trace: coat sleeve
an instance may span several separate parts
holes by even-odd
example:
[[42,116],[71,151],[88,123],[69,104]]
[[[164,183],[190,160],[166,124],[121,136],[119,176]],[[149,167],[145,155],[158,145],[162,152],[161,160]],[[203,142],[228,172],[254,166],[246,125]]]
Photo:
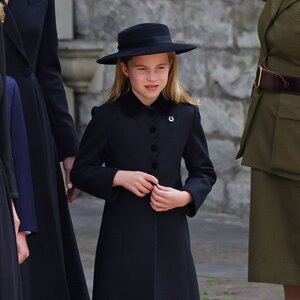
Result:
[[73,120],[68,111],[68,107],[61,74],[61,68],[58,57],[58,42],[56,26],[54,0],[48,0],[48,8],[40,44],[36,71],[37,77],[42,89],[47,105],[49,115],[54,136],[60,159],[61,160],[69,156],[73,156],[77,154],[79,143]]
[[216,174],[209,156],[205,135],[201,123],[201,119],[199,110],[196,106],[195,108],[193,124],[185,148],[183,156],[186,166],[188,172],[188,176],[182,189],[190,193],[193,201],[184,207],[186,214],[193,218],[211,190],[216,180]]
[[0,27],[0,162],[2,165],[5,177],[6,177],[8,192],[11,199],[16,199],[18,195],[16,186],[16,182],[13,170],[11,146],[8,121],[7,106],[5,95],[5,75],[4,50],[2,24],[1,22]]
[[32,178],[31,171],[29,153],[25,123],[19,90],[15,81],[7,76],[7,101],[9,109],[8,111],[10,122],[10,131],[14,168],[18,192],[18,197],[16,201],[16,210],[20,220],[20,231],[24,231],[37,232],[37,225]]
[[73,184],[80,189],[92,195],[103,199],[107,201],[113,201],[116,197],[120,188],[112,186],[114,177],[118,169],[107,167],[104,165],[107,159],[109,152],[106,134],[103,123],[101,119],[101,113],[94,113],[96,109],[95,107],[92,112],[93,117],[86,129],[81,142],[78,155],[75,160],[71,174],[71,180]]

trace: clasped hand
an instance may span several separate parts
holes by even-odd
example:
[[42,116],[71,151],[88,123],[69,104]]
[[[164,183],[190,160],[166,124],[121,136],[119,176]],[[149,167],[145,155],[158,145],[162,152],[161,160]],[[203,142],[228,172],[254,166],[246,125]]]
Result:
[[113,186],[122,186],[126,189],[130,191],[139,197],[143,197],[151,192],[150,200],[150,204],[153,210],[160,212],[166,211],[178,207],[182,207],[186,205],[192,201],[191,196],[188,192],[175,189],[170,187],[166,187],[159,184],[157,178],[147,173],[138,171],[123,171],[121,170],[116,173],[113,183]]

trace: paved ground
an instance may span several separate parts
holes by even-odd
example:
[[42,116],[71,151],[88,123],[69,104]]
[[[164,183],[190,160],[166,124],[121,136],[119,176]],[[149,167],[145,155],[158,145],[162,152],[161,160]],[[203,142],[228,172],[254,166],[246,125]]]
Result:
[[[267,284],[247,283],[247,248],[248,228],[246,222],[242,221],[238,218],[226,215],[216,214],[200,211],[197,216],[189,220],[191,237],[192,249],[198,277],[202,300],[278,300],[283,299],[282,290],[280,286]],[[103,201],[84,195],[78,199],[78,201],[70,206],[83,264],[89,288],[91,291],[92,283],[94,256],[101,218],[103,205]]]

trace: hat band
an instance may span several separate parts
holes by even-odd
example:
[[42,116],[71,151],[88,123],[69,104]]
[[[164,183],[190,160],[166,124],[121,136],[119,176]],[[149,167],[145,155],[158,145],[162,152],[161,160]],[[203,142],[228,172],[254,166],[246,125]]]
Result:
[[157,36],[149,38],[150,37],[143,39],[139,39],[139,41],[135,43],[122,44],[119,44],[118,49],[119,51],[130,50],[143,47],[143,48],[149,46],[153,46],[164,43],[170,43],[171,41],[171,40],[170,36],[166,35],[162,35],[164,36]]

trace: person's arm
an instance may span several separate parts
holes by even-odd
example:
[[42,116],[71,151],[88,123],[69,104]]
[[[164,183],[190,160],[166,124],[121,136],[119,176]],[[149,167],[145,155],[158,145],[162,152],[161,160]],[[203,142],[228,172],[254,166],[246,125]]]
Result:
[[184,207],[190,203],[192,202],[192,197],[190,193],[186,191],[181,191],[177,189],[160,185],[159,184],[154,187],[152,192],[151,195],[151,199],[150,204],[153,209],[158,212],[161,212],[169,210],[180,207]]
[[143,197],[151,192],[155,186],[156,185],[158,184],[158,179],[152,175],[144,172],[138,171],[119,170],[115,175],[115,176],[113,180],[113,186],[120,186],[135,194],[135,195],[139,197]]
[[58,151],[59,157],[61,161],[68,157],[76,156],[78,149],[79,143],[73,120],[68,110],[68,106],[61,73],[61,68],[58,56],[58,43],[55,13],[55,0],[48,0],[48,7],[41,39],[40,44],[36,68],[36,75],[42,89],[45,99],[56,144]]
[[15,203],[17,212],[21,222],[19,232],[37,232],[37,225],[32,177],[31,173],[30,160],[26,128],[19,91],[16,81],[9,77],[6,77],[8,111],[10,127],[10,131],[12,150],[14,169],[17,183],[18,197]]
[[9,126],[7,110],[6,93],[5,74],[5,70],[4,49],[2,24],[0,21],[0,86],[0,131],[1,129],[0,136],[0,157],[1,161],[4,171],[6,179],[9,197],[12,199],[16,199],[18,196],[15,177],[14,174],[13,169],[11,145],[10,135],[9,130]]
[[18,259],[20,265],[21,264],[29,257],[29,251],[26,238],[26,233],[24,232],[19,232],[20,221],[15,208],[13,201],[12,202],[12,207],[13,217],[15,232],[18,255]]
[[102,165],[106,162],[109,152],[104,122],[102,118],[101,106],[100,108],[94,108],[92,113],[93,117],[86,129],[81,142],[79,152],[74,164],[71,174],[71,181],[82,190],[92,195],[108,201],[114,201],[118,193],[120,187],[125,188],[139,197],[143,197],[153,189],[153,185],[157,184],[158,180],[153,176],[147,173],[138,171],[119,170],[118,168],[112,168]]
[[184,152],[183,156],[188,173],[188,176],[182,189],[190,194],[192,198],[192,201],[184,207],[187,215],[191,217],[194,216],[206,198],[216,180],[216,174],[212,163],[209,156],[206,138],[202,127],[200,113],[198,107],[195,108],[193,124]]
[[88,125],[81,140],[79,152],[75,160],[70,177],[72,182],[80,189],[92,195],[103,199],[107,201],[113,201],[115,197],[114,196],[119,188],[117,187],[113,187],[113,182],[118,169],[119,168],[111,168],[102,165],[106,162],[109,151],[105,129],[105,124],[103,124],[101,113],[101,107],[92,109],[92,119]]
[[52,129],[56,145],[58,152],[59,158],[63,163],[65,174],[68,201],[73,202],[79,194],[79,190],[74,186],[70,180],[70,172],[73,166],[73,163],[78,151],[79,143],[73,119],[69,113],[61,72],[61,68],[58,56],[58,41],[56,25],[55,8],[55,4],[54,0],[48,0],[48,8],[41,39],[36,71],[37,77],[42,89],[46,102]]
[[153,189],[151,196],[151,206],[155,211],[159,212],[181,207],[185,210],[187,215],[191,217],[195,215],[207,196],[216,180],[216,175],[208,153],[207,144],[204,132],[201,123],[199,109],[194,106],[194,111],[193,122],[185,148],[183,156],[188,172],[188,177],[184,185],[181,190],[169,187],[158,185]]

